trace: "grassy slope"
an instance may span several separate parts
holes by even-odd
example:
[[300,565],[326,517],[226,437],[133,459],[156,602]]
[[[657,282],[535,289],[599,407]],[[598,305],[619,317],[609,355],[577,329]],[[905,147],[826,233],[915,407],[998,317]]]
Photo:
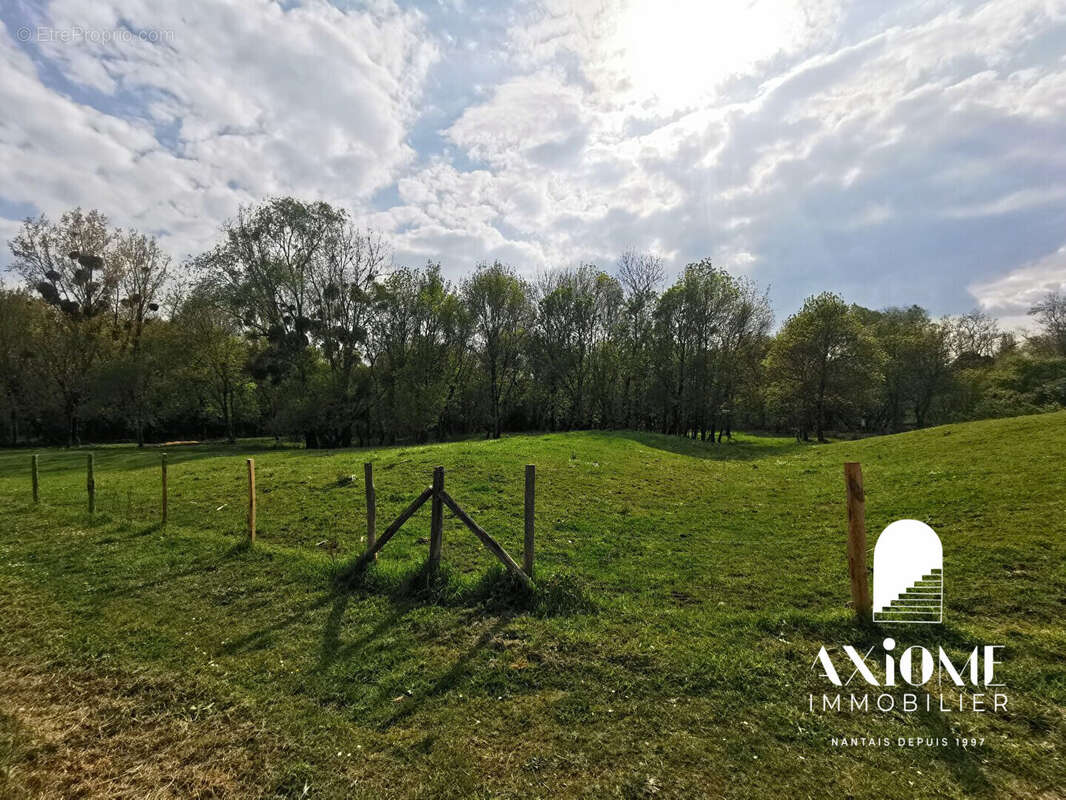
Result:
[[[171,524],[165,533],[151,524],[157,513],[158,452],[121,447],[97,449],[98,515],[91,522],[84,512],[84,452],[42,453],[42,507],[29,504],[28,452],[0,451],[0,794],[144,791],[160,781],[160,796],[241,793],[325,797],[790,796],[1063,796],[1066,612],[1066,413],[945,427],[891,437],[817,447],[753,436],[719,447],[642,434],[575,433],[423,447],[328,453],[214,448],[171,450]],[[863,462],[870,534],[898,517],[925,519],[940,533],[946,550],[946,624],[894,635],[907,643],[1003,644],[1012,714],[809,715],[805,695],[826,688],[810,667],[819,645],[879,642],[878,631],[857,631],[848,612],[842,461]],[[363,508],[360,463],[369,457],[376,463],[380,529],[427,483],[433,464],[446,466],[448,491],[516,555],[520,553],[522,464],[538,464],[538,571],[573,571],[591,586],[596,613],[545,617],[482,606],[461,597],[442,605],[412,602],[381,588],[339,594],[330,588],[331,561],[314,543],[337,536],[344,559],[359,551]],[[984,747],[830,750],[830,735],[947,736],[985,736]],[[490,556],[446,513],[444,554],[457,582],[473,585],[491,565]],[[429,509],[422,511],[384,550],[378,572],[397,579],[424,559]],[[241,547],[246,454],[256,457],[261,541],[253,551]],[[350,472],[361,479],[344,487],[336,477]]]

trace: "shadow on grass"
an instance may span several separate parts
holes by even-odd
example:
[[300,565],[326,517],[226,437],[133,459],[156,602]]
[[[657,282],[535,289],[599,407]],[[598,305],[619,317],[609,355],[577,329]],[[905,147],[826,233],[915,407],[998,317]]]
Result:
[[375,562],[363,567],[349,566],[340,571],[334,581],[337,593],[385,597],[396,606],[431,605],[480,607],[492,613],[527,612],[542,616],[562,616],[594,612],[595,608],[588,589],[582,581],[570,573],[556,573],[538,578],[530,589],[502,566],[494,565],[473,580],[462,577],[444,563],[431,570],[427,559],[411,568]]
[[[469,608],[474,615],[502,615],[510,618],[521,613],[554,616],[593,612],[594,608],[585,587],[569,575],[548,576],[530,592],[503,568],[491,568],[473,581],[464,580],[443,565],[431,574],[427,561],[413,567],[370,565],[366,570],[337,574],[332,587],[320,596],[271,623],[227,642],[222,649],[227,655],[269,647],[275,634],[290,627],[305,623],[313,613],[328,606],[329,610],[324,623],[316,672],[324,671],[337,662],[353,658],[401,622],[408,612],[420,606],[432,605]],[[391,607],[372,628],[351,641],[342,641],[345,619],[353,600],[375,597],[385,598]],[[247,542],[234,544],[224,557],[247,551]]]
[[241,554],[247,553],[252,551],[254,546],[250,538],[246,536],[242,536],[227,549],[223,557],[224,558],[234,557]]
[[301,604],[296,610],[278,619],[270,624],[228,641],[222,647],[222,652],[229,655],[263,649],[271,645],[273,635],[290,627],[306,622],[308,615],[328,605],[332,601],[336,602],[336,595],[331,593],[325,593],[313,601]]
[[167,452],[169,468],[207,459],[254,455],[261,452],[282,452],[263,447],[239,445],[192,445],[173,448],[122,446],[88,447],[61,450],[46,448],[36,451],[29,449],[24,452],[0,451],[0,477],[18,477],[24,475],[29,483],[29,455],[35,452],[39,454],[40,475],[43,494],[48,491],[51,478],[68,476],[83,477],[86,471],[86,456],[91,452],[94,456],[94,466],[98,488],[106,478],[107,473],[159,469],[163,452]]
[[483,649],[494,641],[506,628],[515,616],[513,611],[502,615],[489,627],[482,632],[474,643],[442,674],[436,679],[428,689],[409,699],[405,702],[379,726],[381,730],[385,730],[413,715],[428,701],[445,694],[459,685],[468,672],[470,664]]
[[965,651],[984,645],[984,641],[947,622],[938,625],[858,622],[850,611],[843,614],[839,613],[815,615],[799,611],[777,615],[774,620],[764,619],[757,623],[759,628],[771,635],[783,629],[794,630],[827,646],[849,644],[864,651],[872,647],[880,651],[883,641],[887,638],[905,641],[907,646],[922,646],[935,652],[938,646]]
[[135,526],[129,523],[123,522],[114,526],[115,530],[115,535],[106,536],[97,541],[101,545],[123,542],[129,542],[164,530],[162,523],[158,522],[142,526]]
[[[460,653],[450,665],[434,679],[430,679],[426,688],[413,694],[409,692],[391,701],[387,698],[373,704],[373,716],[380,720],[374,725],[380,730],[386,730],[410,717],[435,698],[445,695],[466,679],[479,653],[493,644],[512,621],[522,613],[522,603],[510,591],[509,577],[491,569],[473,583],[462,588],[450,574],[438,571],[435,577],[429,573],[426,563],[388,576],[375,575],[373,568],[358,587],[336,588],[324,627],[318,661],[313,672],[328,675],[336,664],[346,662],[363,663],[375,644],[395,629],[403,626],[409,613],[427,602],[454,606],[467,605],[468,610],[449,626],[449,637],[458,631],[485,626],[473,643]],[[383,593],[392,605],[373,626],[347,641],[343,639],[349,609],[356,596]],[[393,704],[403,699],[402,706]],[[496,595],[507,592],[506,598]]]
[[356,639],[342,644],[341,635],[345,615],[349,607],[352,595],[346,592],[334,592],[332,601],[332,605],[324,626],[321,646],[316,671],[324,671],[333,663],[347,659],[358,653],[401,621],[412,605],[394,607],[371,629]]
[[278,444],[268,437],[240,439],[232,445],[216,439],[193,444],[166,445],[152,442],[141,449],[132,443],[88,444],[68,448],[47,445],[21,446],[14,448],[0,448],[0,478],[25,476],[28,487],[30,456],[38,453],[42,483],[46,483],[47,475],[85,474],[87,454],[93,453],[98,476],[109,471],[133,471],[159,467],[161,453],[167,453],[170,469],[188,462],[217,458],[238,459],[268,454],[285,458],[329,458],[339,453],[367,453],[382,454],[393,451],[402,453],[406,449],[483,440],[483,436],[472,434],[449,438],[443,442],[403,442],[358,446],[306,449],[302,443],[284,441]]
[[592,434],[613,439],[625,438],[637,442],[646,447],[704,460],[737,461],[749,461],[781,456],[806,449],[814,445],[782,437],[744,435],[740,438],[719,443],[662,434],[626,430]]
[[[172,571],[162,572],[152,579],[109,588],[103,591],[108,597],[132,597],[178,580],[215,571],[227,561],[253,551],[251,543],[244,537],[213,557],[198,558],[185,568]],[[165,530],[160,522],[131,532],[126,536],[112,536],[101,539],[99,544],[114,544],[142,537],[154,532],[161,532]]]
[[[943,762],[953,774],[967,795],[989,794],[993,787],[981,768],[981,757],[975,749],[959,747],[931,747],[932,754]],[[960,734],[951,728],[948,715],[938,710],[927,712],[918,711],[917,717],[921,724],[929,730],[929,738],[951,742]]]

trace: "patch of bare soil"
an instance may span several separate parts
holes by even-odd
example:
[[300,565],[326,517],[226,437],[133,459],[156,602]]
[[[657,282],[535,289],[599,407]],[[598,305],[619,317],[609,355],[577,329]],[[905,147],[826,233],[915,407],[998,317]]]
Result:
[[163,677],[47,670],[43,667],[0,661],[0,800],[32,798],[133,798],[139,799],[260,797],[269,794],[271,763],[276,764],[280,745],[274,736],[254,724],[236,707],[218,708],[215,703]]

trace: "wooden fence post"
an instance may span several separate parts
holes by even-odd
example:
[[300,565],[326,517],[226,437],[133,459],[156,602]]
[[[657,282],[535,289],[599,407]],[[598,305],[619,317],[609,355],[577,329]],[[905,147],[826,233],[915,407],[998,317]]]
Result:
[[[367,551],[373,550],[376,539],[376,497],[373,479],[373,464],[367,461],[364,465],[365,493],[366,497]],[[375,552],[374,559],[377,557]]]
[[39,504],[39,485],[38,466],[39,456],[35,454],[31,458],[32,495],[34,505]]
[[88,510],[90,514],[94,514],[96,505],[95,500],[94,458],[95,456],[90,452],[87,456],[87,483],[88,505]]
[[431,574],[438,571],[442,550],[443,508],[442,493],[444,489],[444,466],[436,466],[433,473],[433,491],[431,511],[431,530],[429,548],[429,570]]
[[254,459],[248,457],[247,461],[248,477],[248,490],[249,500],[248,515],[249,541],[254,543],[256,535],[256,503],[255,470]]
[[866,559],[865,502],[861,465],[856,462],[846,462],[845,467],[845,480],[847,492],[848,528],[847,557],[852,599],[856,613],[860,621],[869,621],[871,617],[871,600],[868,583]]
[[524,553],[523,570],[532,579],[534,568],[534,519],[535,497],[535,465],[525,465],[525,492],[524,515],[525,524],[524,533]]
[[167,455],[164,451],[161,456],[161,515],[162,525],[166,526],[168,519],[168,490]]

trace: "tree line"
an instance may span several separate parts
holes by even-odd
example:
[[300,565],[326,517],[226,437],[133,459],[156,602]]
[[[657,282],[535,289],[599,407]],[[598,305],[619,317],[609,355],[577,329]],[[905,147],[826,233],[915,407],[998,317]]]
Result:
[[776,331],[767,292],[703,259],[686,265],[668,286],[661,259],[653,254],[625,251],[609,271],[589,263],[550,271],[530,281],[503,263],[481,264],[457,284],[444,278],[439,264],[393,268],[387,242],[333,205],[284,197],[246,208],[221,225],[215,246],[176,268],[151,235],[113,228],[101,212],[75,209],[56,219],[27,219],[9,245],[21,288],[0,290],[0,368],[6,441],[77,442],[128,439],[138,442],[260,435],[302,440],[307,447],[340,447],[534,430],[639,429],[720,442],[739,427],[824,439],[828,432],[888,433],[950,421],[1038,412],[1066,407],[1066,297],[1055,291],[1031,310],[1038,332],[1020,339],[980,312],[936,320],[920,306],[871,310],[826,292],[812,297]]

